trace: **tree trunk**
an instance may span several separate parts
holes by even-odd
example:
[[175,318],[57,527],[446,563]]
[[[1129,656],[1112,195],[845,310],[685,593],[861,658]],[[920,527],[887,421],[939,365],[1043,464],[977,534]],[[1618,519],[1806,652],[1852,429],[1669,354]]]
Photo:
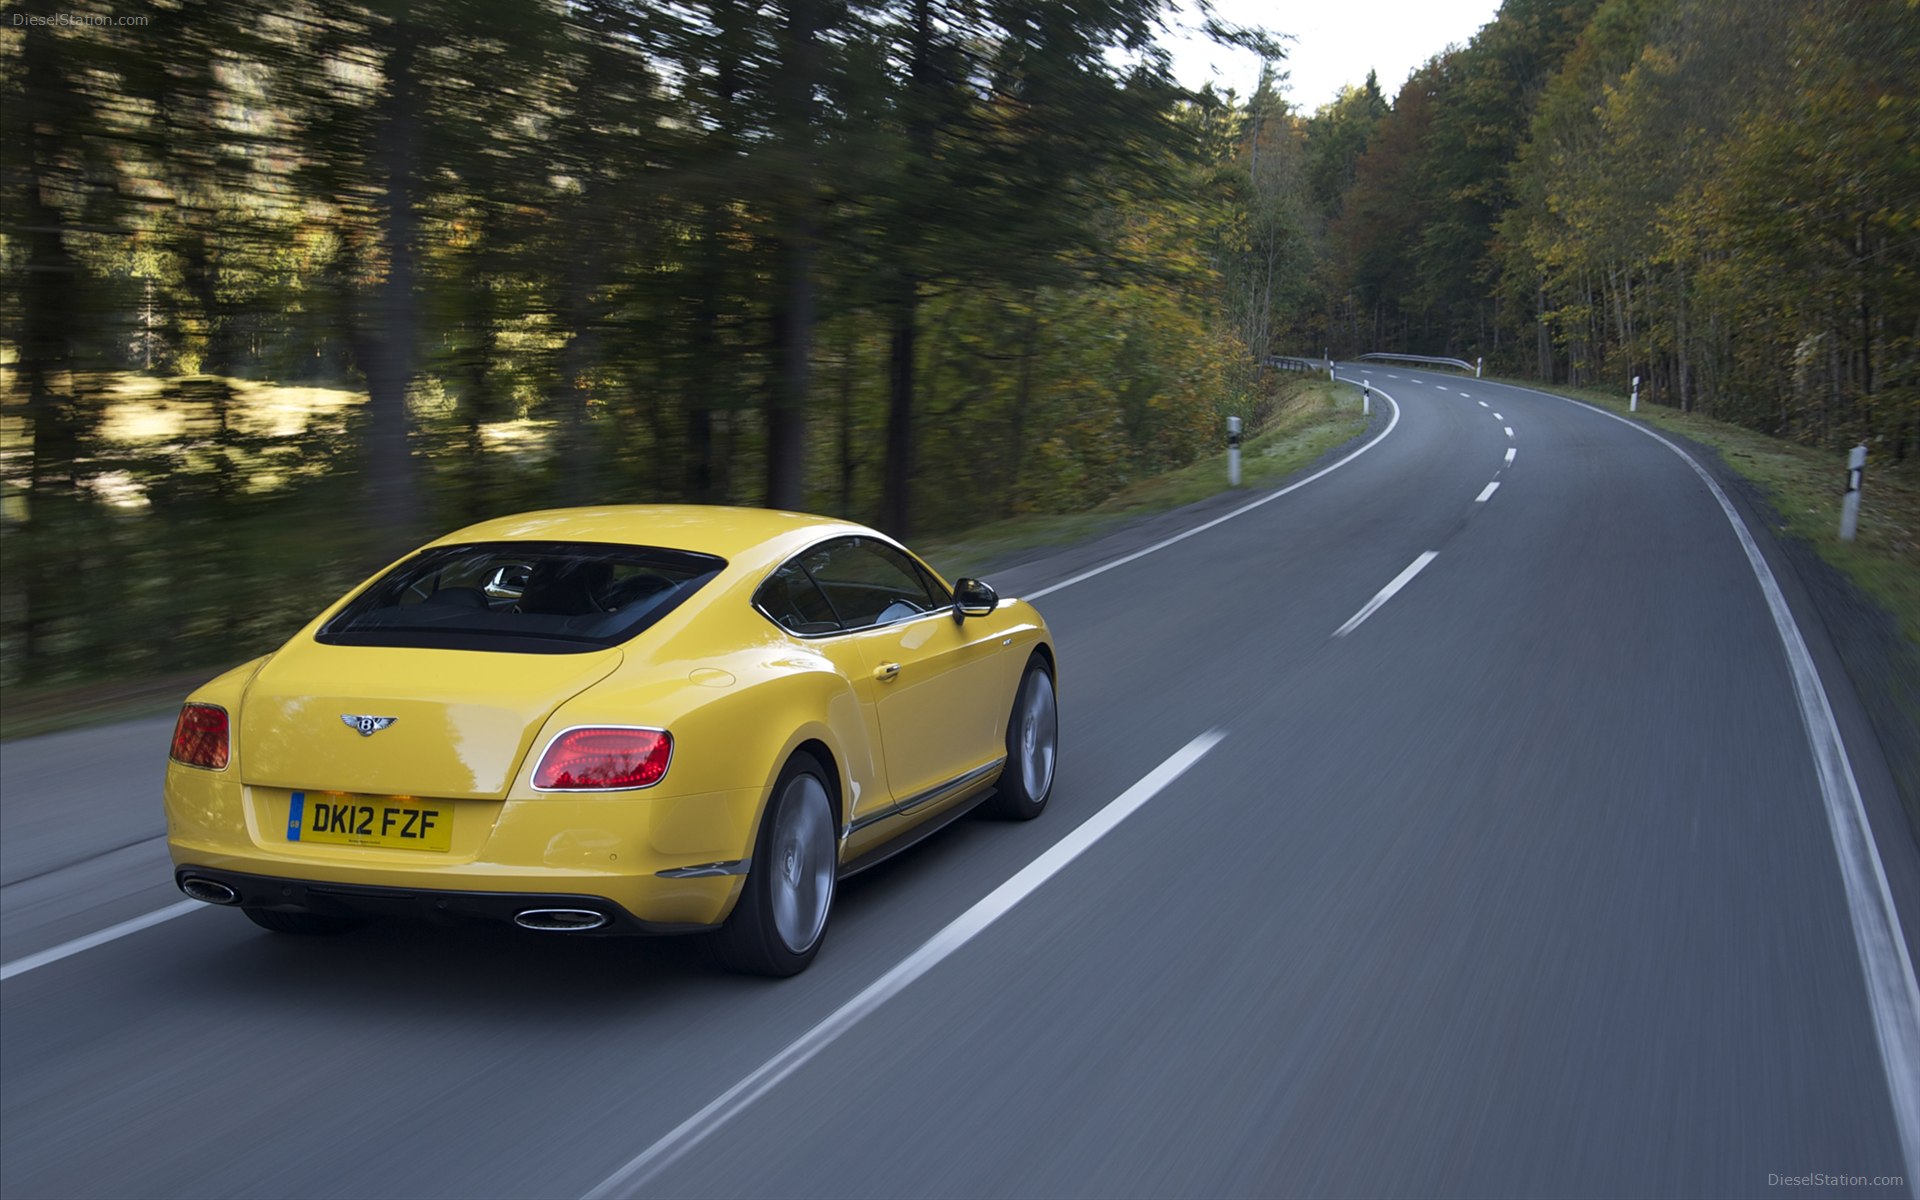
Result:
[[788,166],[781,248],[781,289],[775,321],[777,371],[769,393],[766,417],[766,503],[773,508],[800,509],[805,506],[806,407],[808,399],[814,319],[813,272],[814,244],[813,89],[818,72],[818,35],[822,18],[819,0],[788,0],[781,33],[782,57],[778,83],[783,130],[780,137]]
[[919,283],[910,273],[901,278],[890,317],[888,420],[886,434],[886,458],[883,480],[882,525],[893,536],[903,539],[912,533],[912,490],[915,473],[915,371],[914,366]]
[[857,343],[856,325],[848,321],[838,384],[838,411],[837,415],[839,515],[850,518],[853,513],[853,487],[859,461],[854,452],[853,399],[855,363]]
[[381,100],[376,156],[385,196],[382,235],[388,268],[376,302],[378,317],[371,362],[366,364],[369,416],[368,500],[383,551],[398,551],[418,540],[423,514],[411,453],[407,395],[412,375],[415,338],[415,264],[418,218],[414,209],[419,121],[422,107],[417,96],[415,29],[403,19],[395,19],[383,27],[385,88]]
[[1006,481],[1002,489],[1001,508],[1003,517],[1012,517],[1016,512],[1025,443],[1025,429],[1031,401],[1040,318],[1035,307],[1037,300],[1030,300],[1021,340],[1021,363],[1009,428]]
[[[23,26],[20,62],[26,72],[23,130],[30,144],[31,177],[25,181],[22,223],[26,265],[23,281],[19,373],[25,387],[29,428],[28,499],[25,528],[28,550],[21,650],[25,672],[32,674],[46,655],[52,618],[75,583],[65,563],[73,542],[61,532],[68,510],[77,496],[75,463],[79,450],[69,333],[81,325],[74,301],[80,266],[65,244],[65,219],[60,207],[47,200],[66,151],[62,119],[79,107],[68,86],[60,39],[49,34],[43,24]],[[63,380],[68,393],[55,392],[55,379]],[[32,15],[51,20],[45,11]]]

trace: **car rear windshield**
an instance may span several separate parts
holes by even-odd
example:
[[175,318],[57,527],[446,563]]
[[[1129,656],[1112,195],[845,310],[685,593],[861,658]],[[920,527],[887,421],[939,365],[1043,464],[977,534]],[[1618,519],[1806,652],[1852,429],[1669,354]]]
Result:
[[316,634],[318,641],[334,644],[549,653],[584,652],[625,642],[667,614],[724,569],[723,559],[690,552],[599,543],[507,542],[433,547],[400,564],[357,596]]

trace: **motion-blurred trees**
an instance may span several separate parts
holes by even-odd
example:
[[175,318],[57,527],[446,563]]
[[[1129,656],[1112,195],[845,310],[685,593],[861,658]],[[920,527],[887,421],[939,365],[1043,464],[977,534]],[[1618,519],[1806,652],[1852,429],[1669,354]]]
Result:
[[[198,665],[250,648],[430,529],[542,504],[688,499],[835,510],[901,531],[958,527],[1043,506],[1092,504],[1138,475],[1192,458],[1254,371],[1223,306],[1228,268],[1198,248],[1240,205],[1151,40],[1163,0],[782,0],[778,3],[500,0],[175,1],[100,13],[145,24],[77,24],[36,0],[0,30],[5,146],[0,236],[4,652],[7,680]],[[74,607],[75,578],[124,598],[104,612]],[[287,403],[313,409],[283,429],[261,407]],[[1269,243],[1291,254],[1294,231],[1275,225]]]

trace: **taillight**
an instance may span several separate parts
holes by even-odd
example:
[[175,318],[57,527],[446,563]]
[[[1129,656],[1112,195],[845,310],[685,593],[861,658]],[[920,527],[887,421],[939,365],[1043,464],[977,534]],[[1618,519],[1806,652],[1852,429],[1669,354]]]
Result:
[[625,790],[649,787],[658,782],[667,771],[672,749],[672,736],[664,730],[617,727],[581,727],[564,731],[549,744],[533,776],[533,787],[542,790]]
[[229,720],[227,711],[219,706],[197,703],[186,703],[180,712],[173,737],[170,756],[176,763],[215,770],[225,770],[229,761]]

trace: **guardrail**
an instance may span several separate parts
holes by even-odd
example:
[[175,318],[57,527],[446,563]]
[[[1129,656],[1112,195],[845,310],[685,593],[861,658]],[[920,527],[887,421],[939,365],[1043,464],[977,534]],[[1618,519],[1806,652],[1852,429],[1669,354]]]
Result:
[[1267,360],[1268,365],[1276,369],[1301,372],[1316,372],[1325,368],[1325,364],[1319,360],[1287,356],[1270,356]]
[[1472,371],[1477,378],[1481,376],[1480,360],[1470,363],[1454,358],[1375,352],[1360,355],[1360,360],[1373,360],[1394,361],[1453,366],[1465,371]]

